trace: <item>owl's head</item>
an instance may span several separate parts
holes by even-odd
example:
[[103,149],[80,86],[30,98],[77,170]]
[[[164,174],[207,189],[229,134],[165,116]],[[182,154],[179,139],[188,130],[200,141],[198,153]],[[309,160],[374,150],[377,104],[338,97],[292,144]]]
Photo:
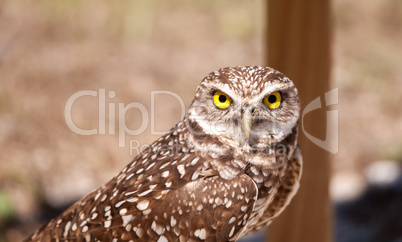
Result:
[[238,147],[244,145],[248,145],[252,147],[258,147],[270,145],[278,143],[288,136],[297,125],[300,111],[300,104],[297,90],[292,81],[280,72],[268,67],[251,66],[229,67],[213,72],[206,76],[199,86],[194,100],[190,107],[188,115],[189,119],[196,123],[201,127],[203,132],[217,138],[225,144]]

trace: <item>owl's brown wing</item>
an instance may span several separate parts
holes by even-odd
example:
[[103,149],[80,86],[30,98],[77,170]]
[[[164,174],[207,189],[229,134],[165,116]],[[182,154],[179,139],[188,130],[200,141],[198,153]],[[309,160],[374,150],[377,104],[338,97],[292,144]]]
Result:
[[[38,241],[67,240],[88,241],[97,240],[104,241],[123,240],[146,241],[185,241],[203,240],[210,241],[224,241],[235,240],[242,231],[249,218],[257,197],[257,187],[248,175],[242,175],[232,180],[225,180],[218,176],[204,177],[193,181],[175,190],[170,190],[163,199],[159,200],[154,198],[143,200],[139,199],[137,203],[129,203],[120,205],[98,207],[102,198],[93,199],[98,195],[96,191],[84,198],[89,202],[83,204],[78,202],[58,218],[52,221],[40,231],[41,235]],[[96,211],[90,218],[82,220],[79,218],[81,213],[89,210]],[[58,225],[58,221],[62,220],[63,224]],[[140,201],[147,201],[146,204]]]
[[[106,184],[88,195],[76,203],[59,216],[51,221],[31,237],[32,241],[69,240],[87,241],[98,240],[105,241],[122,240],[147,241],[154,240],[164,241],[181,239],[186,241],[203,239],[225,241],[231,239],[235,239],[245,225],[253,209],[257,194],[257,188],[253,180],[246,175],[241,175],[231,180],[226,180],[210,171],[208,160],[191,151],[186,152],[167,152],[159,148],[164,146],[164,141],[160,139],[125,168],[114,178]],[[166,137],[166,143],[171,142]]]
[[289,167],[288,171],[286,175],[283,179],[284,182],[280,185],[276,194],[275,195],[273,201],[269,205],[267,209],[261,217],[254,227],[247,231],[247,234],[255,232],[269,225],[275,217],[277,217],[286,207],[297,192],[299,187],[302,170],[302,159],[301,152],[298,146],[295,151],[291,160],[289,160]]
[[[257,196],[257,188],[253,180],[245,174],[230,180],[226,180],[218,176],[200,177],[177,188],[169,190],[159,200],[154,196],[137,197],[132,200],[137,200],[135,204],[125,203],[117,208],[112,208],[114,214],[121,213],[122,209],[126,211],[123,216],[114,216],[106,231],[103,225],[90,231],[90,237],[110,241],[115,238],[127,240],[142,241],[196,241],[200,240],[213,241],[224,241],[235,240],[244,228],[253,209]],[[153,190],[158,194],[158,188]]]

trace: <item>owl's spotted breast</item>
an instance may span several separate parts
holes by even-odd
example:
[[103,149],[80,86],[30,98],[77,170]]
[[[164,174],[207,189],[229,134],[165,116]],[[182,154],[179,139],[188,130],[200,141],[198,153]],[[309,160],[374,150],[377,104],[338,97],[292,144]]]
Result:
[[[297,145],[297,125],[300,109],[297,91],[292,82],[281,73],[270,68],[251,66],[226,68],[213,72],[204,79],[197,90],[195,98],[184,118],[168,132],[139,155],[108,183],[83,198],[31,236],[28,240],[37,241],[62,240],[111,241],[176,241],[204,240],[215,241],[233,241],[266,225],[284,209],[297,189],[301,172],[301,157]],[[269,97],[275,93],[275,100]]]

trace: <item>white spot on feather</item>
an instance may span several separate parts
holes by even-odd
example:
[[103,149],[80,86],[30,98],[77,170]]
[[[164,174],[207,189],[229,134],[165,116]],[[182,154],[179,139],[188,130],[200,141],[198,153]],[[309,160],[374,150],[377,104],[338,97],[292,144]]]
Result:
[[137,195],[141,197],[142,196],[144,196],[150,193],[151,192],[152,192],[151,188],[150,190],[145,191]]
[[165,236],[161,235],[158,240],[157,242],[168,242],[167,238]]
[[115,207],[118,208],[119,207],[127,201],[125,200],[123,200],[121,201],[117,203],[116,203]]
[[203,230],[202,228],[199,234],[199,238],[203,240],[206,238],[206,231],[204,227]]
[[229,234],[229,237],[232,237],[235,231],[235,226],[233,226]]
[[166,171],[162,172],[161,176],[165,178],[169,176],[169,171]]
[[183,164],[181,164],[177,166],[177,169],[181,175],[181,179],[185,174],[185,168]]
[[68,222],[65,227],[63,235],[65,237],[67,237],[68,233],[69,230],[71,225],[71,221],[68,221]]
[[149,201],[147,200],[143,200],[141,201],[137,204],[137,208],[142,211],[148,208],[149,204]]
[[120,210],[119,213],[121,215],[125,215],[127,213],[127,209],[125,208],[124,208]]
[[142,212],[144,213],[142,214],[146,215],[150,214],[151,210],[152,209],[148,209]]
[[171,218],[170,224],[173,228],[175,226],[177,221],[176,220],[172,215]]
[[228,223],[231,224],[237,219],[234,217],[232,217],[229,221]]
[[134,202],[138,201],[138,198],[136,197],[128,199],[127,198],[127,202],[133,203]]
[[191,161],[191,165],[195,165],[199,160],[199,157],[197,157]]
[[132,215],[124,215],[126,216],[122,216],[123,224],[123,226],[125,226],[130,222],[132,221],[133,217]]
[[135,232],[136,232],[137,236],[140,238],[143,236],[144,232],[142,228],[138,228]]
[[163,234],[165,229],[160,225],[156,224],[156,223],[154,220],[152,224],[151,223],[151,227],[158,235],[162,235]]
[[93,213],[91,219],[92,220],[94,220],[98,215],[98,213]]

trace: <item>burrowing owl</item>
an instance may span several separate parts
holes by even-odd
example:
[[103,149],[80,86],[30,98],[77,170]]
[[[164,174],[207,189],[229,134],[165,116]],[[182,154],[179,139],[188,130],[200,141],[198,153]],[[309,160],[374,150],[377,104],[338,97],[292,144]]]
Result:
[[184,118],[167,133],[156,141],[140,154],[108,183],[84,197],[31,236],[28,240],[41,241],[59,240],[98,241],[190,241],[197,240],[220,241],[232,241],[266,226],[285,208],[297,190],[301,173],[301,157],[297,142],[297,130],[300,108],[297,90],[292,82],[281,73],[273,69],[255,66],[224,68],[207,75],[199,86],[194,99]]

